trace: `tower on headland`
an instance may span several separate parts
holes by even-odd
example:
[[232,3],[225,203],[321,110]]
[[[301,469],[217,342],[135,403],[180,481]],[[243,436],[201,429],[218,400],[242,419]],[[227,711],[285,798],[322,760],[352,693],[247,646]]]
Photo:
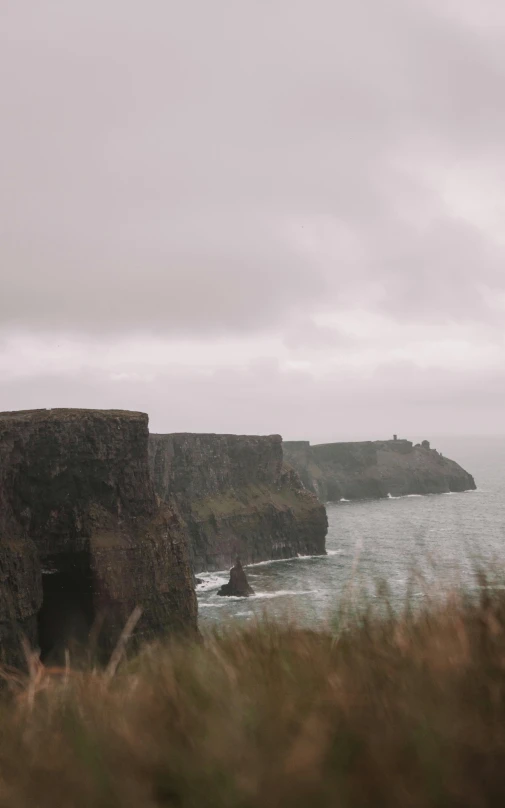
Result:
[[396,441],[398,440],[398,438],[397,434],[394,434],[393,436],[393,440]]

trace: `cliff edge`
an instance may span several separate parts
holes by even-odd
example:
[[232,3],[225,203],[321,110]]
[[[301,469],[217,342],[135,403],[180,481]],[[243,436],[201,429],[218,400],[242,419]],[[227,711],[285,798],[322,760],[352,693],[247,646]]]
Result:
[[305,489],[296,473],[283,463],[282,440],[280,436],[250,436],[181,433],[150,436],[149,450],[151,473],[158,496],[179,512],[187,523],[190,535],[194,572],[231,567],[237,557],[245,564],[268,560],[292,557],[298,554],[324,554],[327,519],[324,507],[313,494]]
[[283,444],[285,458],[298,472],[305,486],[324,501],[331,501],[379,498],[412,494],[429,494],[470,490],[476,488],[474,478],[455,462],[442,456],[439,452],[431,448],[428,440],[414,446],[409,440],[395,440],[333,443],[311,446],[308,441],[288,441]]
[[61,651],[71,640],[86,640],[92,625],[100,628],[99,645],[107,650],[113,647],[133,608],[139,605],[143,611],[137,633],[147,639],[177,628],[196,629],[197,608],[189,562],[186,528],[175,513],[165,506],[159,508],[148,469],[148,415],[133,412],[59,409],[0,413],[0,658],[15,664],[19,661],[19,636],[22,631],[34,646],[40,645],[43,655]]

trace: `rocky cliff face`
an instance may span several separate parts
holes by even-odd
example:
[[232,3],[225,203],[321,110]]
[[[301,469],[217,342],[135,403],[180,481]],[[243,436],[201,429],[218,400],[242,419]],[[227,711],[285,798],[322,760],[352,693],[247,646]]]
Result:
[[413,494],[424,494],[475,489],[474,478],[455,462],[444,457],[438,451],[431,449],[427,441],[415,446],[408,440],[391,440],[387,441],[334,443],[312,446],[307,441],[283,442],[285,458],[298,472],[305,486],[316,494],[324,501],[337,501],[341,499],[362,499]]
[[113,646],[131,611],[138,604],[144,611],[138,626],[138,636],[149,638],[180,627],[196,628],[196,603],[189,564],[187,534],[177,515],[166,506],[159,509],[148,470],[148,420],[145,414],[116,411],[68,410],[0,413],[0,652],[3,657],[15,661],[19,630],[24,632],[47,653],[66,644],[72,638],[85,639],[92,625],[101,627],[100,643],[105,649]]
[[305,554],[324,554],[327,523],[325,509],[313,494],[305,490],[297,474],[284,465],[281,436],[266,437],[204,434],[150,435],[150,466],[157,494],[181,513],[190,531],[194,571],[231,567],[238,555],[244,564]]

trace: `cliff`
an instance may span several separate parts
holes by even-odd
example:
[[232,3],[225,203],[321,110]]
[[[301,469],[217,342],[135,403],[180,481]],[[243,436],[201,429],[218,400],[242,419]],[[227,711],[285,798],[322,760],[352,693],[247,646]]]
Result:
[[143,612],[137,634],[146,639],[180,627],[196,628],[196,602],[189,564],[187,534],[177,515],[166,506],[158,507],[148,468],[148,418],[145,414],[117,411],[71,410],[38,410],[0,414],[0,657],[17,663],[20,630],[46,654],[59,651],[72,640],[86,639],[92,625],[99,634],[99,646],[107,650],[113,646],[134,606],[141,605]]
[[473,477],[455,462],[444,457],[425,441],[415,446],[408,440],[377,441],[336,443],[311,446],[309,442],[301,441],[283,442],[285,458],[298,472],[305,486],[316,494],[324,501],[331,501],[376,498],[414,494],[424,494],[462,491],[476,488]]
[[189,528],[194,570],[219,569],[231,566],[238,556],[244,564],[266,560],[292,557],[298,554],[324,554],[327,522],[324,506],[302,485],[298,475],[283,463],[282,439],[277,435],[263,437],[207,434],[150,435],[150,466],[157,494],[181,513]]

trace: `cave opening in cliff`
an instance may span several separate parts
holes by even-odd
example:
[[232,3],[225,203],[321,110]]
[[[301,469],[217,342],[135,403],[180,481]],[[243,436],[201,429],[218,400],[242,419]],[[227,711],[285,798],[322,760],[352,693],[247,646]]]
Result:
[[64,663],[66,649],[74,656],[85,652],[94,618],[92,575],[89,552],[59,554],[44,561],[42,573],[43,603],[38,615],[38,636],[42,662],[59,665]]

